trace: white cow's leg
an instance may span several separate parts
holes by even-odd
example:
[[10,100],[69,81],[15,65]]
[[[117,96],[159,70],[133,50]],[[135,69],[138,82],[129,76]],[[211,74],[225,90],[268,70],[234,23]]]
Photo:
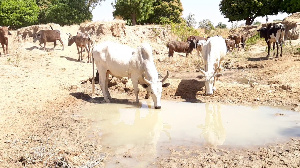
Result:
[[104,98],[105,102],[109,103],[110,101],[108,97],[108,93],[106,91],[106,72],[108,71],[102,69],[98,70],[99,72],[99,82]]
[[136,97],[136,101],[138,104],[139,101],[138,96],[139,92],[138,83],[138,79],[132,78],[131,81],[132,79],[132,85],[133,83],[134,92]]
[[145,99],[148,99],[150,97],[150,93],[148,89],[147,90],[147,94],[145,95]]
[[106,73],[105,87],[105,92],[106,92],[109,99],[111,99],[111,96],[108,90],[109,74],[108,70]]

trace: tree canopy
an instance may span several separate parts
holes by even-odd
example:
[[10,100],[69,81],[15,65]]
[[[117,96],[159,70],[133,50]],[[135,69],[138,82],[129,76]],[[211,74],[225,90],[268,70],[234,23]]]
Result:
[[27,26],[38,23],[39,8],[38,7],[34,0],[1,0],[0,3],[0,9],[1,7],[0,14],[0,25],[6,26],[10,26],[13,28],[19,28],[23,26]]
[[222,23],[223,22],[219,22],[216,26],[215,28],[221,28],[222,29],[227,28],[227,25]]
[[184,19],[180,16],[182,16],[183,9],[182,4],[180,0],[156,0],[153,5],[154,7],[153,13],[150,14],[149,19],[145,22],[149,23],[160,24],[181,23],[183,23]]
[[46,3],[43,13],[41,12],[40,22],[43,23],[47,23],[51,22],[60,24],[61,25],[68,25],[76,23],[77,24],[81,23],[87,20],[91,20],[92,18],[92,14],[86,2],[86,0],[51,0],[51,3]]
[[99,5],[103,0],[0,0],[0,9],[1,7],[0,16],[0,25],[9,26],[13,28],[18,28],[35,24],[42,23],[47,23],[51,22],[56,23],[63,25],[78,24],[88,20],[92,20],[92,11],[96,5]]
[[227,18],[231,21],[235,21],[246,20],[246,25],[251,25],[256,17],[268,15],[274,15],[281,11],[282,0],[231,0],[222,0],[219,5],[221,13]]
[[299,12],[300,10],[300,1],[298,0],[284,0],[284,2],[282,6],[282,10],[283,12],[292,13]]
[[113,13],[113,17],[120,16],[124,19],[130,24],[135,25],[143,22],[143,21],[148,19],[150,14],[153,13],[153,3],[156,1],[154,0],[115,0],[115,2],[116,3],[112,4],[115,10]]
[[195,15],[191,13],[190,13],[185,20],[186,20],[187,26],[190,27],[195,27],[196,26],[196,22]]

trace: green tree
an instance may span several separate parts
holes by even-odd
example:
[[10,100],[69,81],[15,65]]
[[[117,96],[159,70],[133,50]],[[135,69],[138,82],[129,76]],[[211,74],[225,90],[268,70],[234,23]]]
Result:
[[102,2],[106,0],[86,0],[86,1],[88,8],[90,8],[94,9],[97,5],[101,5],[101,1]]
[[45,11],[45,20],[41,20],[41,22],[45,22],[46,21],[47,23],[51,22],[56,23],[62,25],[79,24],[87,20],[91,20],[92,18],[92,14],[88,6],[87,5],[85,0],[58,0],[56,1],[52,1],[52,2]]
[[202,28],[207,30],[214,29],[213,23],[208,19],[203,19],[203,20],[199,22],[199,24],[198,28]]
[[284,0],[282,7],[282,11],[284,12],[291,13],[299,12],[300,10],[300,1],[298,0]]
[[185,20],[186,20],[186,23],[188,27],[195,27],[196,23],[195,15],[190,13]]
[[127,20],[128,24],[130,24],[134,25],[139,24],[148,19],[150,14],[153,13],[153,3],[156,1],[154,0],[115,0],[115,1],[114,5],[112,2],[112,5],[115,10],[113,12],[113,17],[120,16],[126,20]]
[[38,5],[40,9],[39,19],[39,23],[47,23],[52,22],[57,23],[63,25],[78,24],[85,21],[86,20],[91,20],[92,18],[92,11],[96,5],[100,5],[103,0],[35,0]]
[[38,21],[39,19],[39,23],[48,23],[46,16],[46,13],[49,7],[51,7],[52,3],[51,0],[36,0],[36,2],[39,7],[40,11]]
[[223,29],[227,28],[227,25],[222,23],[223,22],[219,22],[216,27],[216,28],[220,28]]
[[212,22],[208,19],[203,19],[203,20],[199,22],[199,27],[197,28],[201,28],[205,29],[205,33],[207,34],[211,32],[210,31],[215,29]]
[[0,14],[0,25],[9,26],[13,28],[19,28],[23,26],[28,26],[34,24],[36,24],[38,21],[39,9],[35,1],[36,0],[1,0],[0,3],[0,9],[1,7]]
[[282,0],[221,0],[220,4],[219,5],[221,13],[227,18],[231,21],[235,21],[246,20],[246,25],[251,25],[256,17],[268,15],[273,15],[278,14],[281,8],[282,2],[283,4]]
[[184,19],[182,17],[182,13],[183,9],[182,4],[180,0],[156,0],[153,5],[154,7],[153,13],[151,13],[148,20],[144,22],[148,23],[161,24],[179,23],[183,23],[184,21]]

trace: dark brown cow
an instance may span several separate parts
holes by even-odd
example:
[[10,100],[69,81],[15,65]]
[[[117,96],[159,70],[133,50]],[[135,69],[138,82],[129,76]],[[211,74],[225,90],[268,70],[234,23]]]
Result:
[[60,31],[58,30],[40,30],[38,33],[33,36],[33,42],[36,42],[37,40],[41,43],[39,44],[42,48],[42,45],[40,44],[44,44],[44,45],[43,49],[45,50],[46,43],[49,42],[54,42],[54,47],[52,48],[55,48],[56,44],[56,40],[59,40],[63,47],[62,50],[64,50],[64,46],[60,36]]
[[[7,54],[8,54],[8,35],[10,35],[12,34],[8,31],[9,27],[3,26],[4,27],[0,26],[0,42],[2,46],[4,55]],[[0,54],[1,56],[1,51]]]
[[[79,56],[78,61],[79,61],[83,60],[82,56],[82,52],[83,48],[85,48],[88,54],[88,63],[91,62],[90,53],[92,42],[88,34],[84,33],[78,32],[76,36],[73,36],[70,34],[69,33],[68,46],[70,46],[75,42],[78,52]],[[79,48],[81,49],[79,52]]]
[[186,53],[186,57],[188,57],[188,53],[189,55],[195,47],[196,49],[196,42],[195,40],[191,40],[187,42],[176,41],[172,41],[168,43],[167,42],[167,46],[169,49],[169,57],[173,56],[175,51],[176,52]]

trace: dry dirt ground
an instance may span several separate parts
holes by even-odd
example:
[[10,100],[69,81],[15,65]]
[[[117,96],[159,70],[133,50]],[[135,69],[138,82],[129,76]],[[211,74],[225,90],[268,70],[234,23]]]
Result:
[[[52,50],[53,44],[47,44],[47,51],[42,50],[37,43],[33,43],[31,38],[19,39],[14,30],[9,40],[9,55],[1,55],[0,60],[0,89],[1,93],[0,102],[0,167],[105,167],[106,160],[114,155],[110,150],[101,145],[101,141],[97,134],[87,136],[86,131],[89,130],[91,121],[83,117],[79,112],[83,106],[88,104],[99,103],[103,100],[100,88],[96,86],[96,99],[91,96],[92,63],[86,63],[86,56],[83,62],[77,62],[78,55],[75,46],[67,46],[67,39],[66,32],[76,33],[80,26],[71,26],[61,27],[65,49],[60,44]],[[168,80],[171,84],[168,88],[163,90],[162,99],[195,102],[220,102],[229,104],[262,105],[284,107],[300,113],[300,52],[296,49],[300,46],[298,41],[285,42],[283,57],[265,60],[266,52],[266,44],[262,41],[252,46],[247,46],[245,50],[228,53],[224,62],[224,69],[223,74],[216,83],[217,90],[213,96],[204,96],[204,84],[199,71],[202,64],[201,58],[194,53],[191,57],[186,58],[181,54],[176,53],[173,58],[168,58],[165,44],[167,40],[159,37],[158,33],[157,39],[149,39],[153,47],[155,63],[162,76],[169,70],[170,76]],[[155,162],[148,167],[300,167],[300,139],[296,137],[285,143],[250,149],[231,149],[219,147],[200,147],[188,148],[179,146],[171,148],[166,155],[157,157]],[[120,41],[129,45],[135,42],[134,46],[140,42],[133,39],[150,31],[149,26],[126,27],[121,37],[114,37],[110,34],[94,37],[94,41],[101,41],[105,39]],[[126,81],[112,78],[110,90],[113,98],[117,98],[118,93],[126,93],[133,102],[134,98],[132,88],[129,84],[125,85]],[[144,90],[140,94],[141,99],[145,94]]]

